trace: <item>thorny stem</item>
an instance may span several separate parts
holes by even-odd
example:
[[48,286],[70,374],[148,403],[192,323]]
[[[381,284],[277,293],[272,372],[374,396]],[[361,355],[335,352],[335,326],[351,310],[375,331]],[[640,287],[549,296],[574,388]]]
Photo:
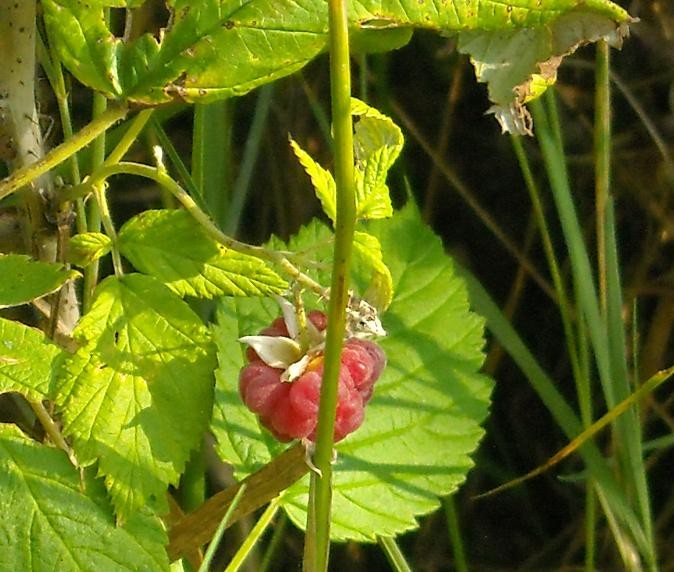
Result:
[[169,191],[181,204],[201,225],[209,237],[228,248],[275,264],[294,280],[321,296],[328,297],[328,292],[324,287],[302,272],[282,253],[259,246],[250,245],[239,241],[224,234],[190,196],[164,169],[132,162],[121,162],[115,164],[105,165],[94,172],[84,183],[71,188],[62,194],[61,199],[66,200],[89,193],[92,187],[101,184],[113,175],[122,174],[128,174],[151,179]]

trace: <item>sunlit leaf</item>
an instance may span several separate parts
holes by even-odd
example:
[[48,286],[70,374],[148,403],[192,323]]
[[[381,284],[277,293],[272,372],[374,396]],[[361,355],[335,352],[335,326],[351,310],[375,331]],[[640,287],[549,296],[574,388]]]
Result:
[[[166,2],[172,13],[171,24],[159,39],[147,34],[127,44],[108,31],[103,15],[103,4],[122,6],[122,1],[84,3],[77,0],[43,0],[47,28],[60,57],[79,80],[113,97],[122,97],[146,104],[158,104],[175,98],[206,101],[241,95],[259,86],[297,71],[327,49],[327,11],[325,3],[308,0],[176,0]],[[391,50],[407,42],[412,29],[428,29],[447,35],[458,34],[460,50],[470,55],[480,81],[488,81],[494,112],[504,128],[525,131],[531,127],[523,102],[530,96],[530,79],[536,74],[552,79],[560,58],[583,44],[605,37],[619,41],[631,19],[625,10],[608,0],[453,0],[438,3],[414,0],[351,0],[347,5],[354,48],[369,51]]]
[[68,254],[68,258],[71,263],[80,267],[84,267],[104,256],[109,252],[112,246],[112,241],[107,235],[96,232],[88,232],[75,235],[69,240]]
[[542,26],[534,26],[521,29],[503,29],[487,33],[483,31],[466,31],[459,34],[458,50],[470,56],[479,81],[488,83],[489,96],[494,105],[489,110],[495,115],[504,131],[522,134],[530,134],[532,125],[530,116],[523,104],[539,94],[542,84],[549,85],[555,82],[557,70],[564,56],[573,52],[580,46],[604,38],[619,46],[626,33],[629,17],[616,6],[607,2],[603,3],[604,10],[589,10],[590,6],[598,8],[597,3],[579,3],[577,7],[566,11]]
[[[376,535],[395,535],[416,526],[416,518],[438,507],[439,497],[453,492],[463,481],[472,464],[470,456],[484,433],[480,426],[487,413],[492,381],[477,372],[483,360],[483,321],[469,311],[465,284],[455,273],[451,259],[445,255],[440,240],[420,222],[418,212],[410,206],[390,219],[372,222],[367,228],[380,242],[392,275],[395,295],[382,319],[389,336],[380,341],[390,360],[368,407],[363,427],[336,445],[338,456],[335,466],[332,517],[332,538],[339,540],[373,541]],[[219,351],[215,416],[212,426],[220,453],[242,477],[276,454],[280,446],[258,426],[256,418],[242,406],[237,388],[239,370],[243,364],[242,352],[232,352],[232,340],[271,321],[273,308],[256,300],[239,300],[220,305],[215,335]],[[308,485],[306,479],[285,492],[283,503],[292,520],[302,528],[305,522]],[[316,224],[293,241],[293,247],[300,247],[304,241],[316,244]]]
[[296,156],[310,178],[316,195],[321,203],[323,211],[334,224],[336,217],[336,188],[334,179],[331,173],[319,165],[307,152],[302,149],[296,141],[290,139],[291,146]]
[[56,291],[66,282],[79,276],[79,273],[73,270],[68,270],[61,264],[36,261],[25,255],[11,254],[0,254],[0,304],[0,308],[19,305],[26,303]]
[[[351,104],[354,117],[354,161],[356,217],[361,220],[391,217],[392,209],[389,191],[386,182],[388,171],[399,155],[405,140],[399,127],[389,118],[363,102],[353,98]],[[336,217],[336,186],[332,174],[321,166],[291,138],[290,144],[299,161],[311,179],[316,195],[320,201],[324,212],[334,224]]]
[[66,454],[58,449],[41,445],[29,440],[14,426],[0,424],[0,563],[0,570],[41,572],[45,571],[73,572],[115,570],[159,571],[168,569],[168,561],[164,547],[166,536],[160,521],[142,511],[132,516],[123,527],[116,526],[105,491],[100,480],[94,479],[88,470],[83,475],[70,463]]
[[366,276],[371,276],[367,289],[363,294],[363,298],[380,311],[386,310],[390,304],[393,296],[393,283],[391,273],[384,261],[381,246],[377,238],[366,232],[356,231],[354,237],[354,256],[356,264],[361,264],[363,268],[362,273]]
[[39,330],[26,326],[20,323],[0,318],[0,393],[12,391],[21,393],[31,400],[39,400],[49,398],[53,361],[60,353],[59,348],[50,342],[46,336]]
[[211,416],[214,359],[210,335],[196,314],[176,295],[154,278],[137,274],[130,274],[122,277],[109,277],[99,285],[90,311],[83,318],[73,334],[82,345],[76,353],[65,361],[58,378],[57,398],[64,420],[64,432],[73,438],[76,455],[80,463],[87,465],[98,461],[118,516],[122,521],[143,505],[161,511],[166,507],[165,492],[169,483],[176,483],[192,449],[198,446]]
[[352,98],[352,113],[354,117],[354,143],[356,190],[357,218],[362,219],[386,218],[392,215],[392,209],[389,190],[386,184],[386,178],[389,170],[401,152],[404,141],[400,128],[389,118],[363,102]]
[[282,292],[287,288],[287,283],[259,259],[229,249],[209,238],[201,227],[187,212],[180,210],[149,210],[138,215],[125,224],[119,234],[119,246],[122,253],[139,270],[156,277],[181,296],[194,296],[208,298],[224,295],[246,296],[255,295],[269,295]]

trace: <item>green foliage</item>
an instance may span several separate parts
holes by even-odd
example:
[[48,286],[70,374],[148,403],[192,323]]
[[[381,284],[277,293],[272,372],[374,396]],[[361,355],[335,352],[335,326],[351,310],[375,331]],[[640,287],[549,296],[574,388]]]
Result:
[[40,331],[17,322],[0,318],[0,393],[12,391],[21,393],[30,399],[37,400],[50,398],[50,386],[53,362],[60,353],[59,349]]
[[34,443],[13,426],[0,424],[0,514],[0,570],[15,570],[79,572],[85,570],[141,570],[146,571],[167,570],[168,564],[165,549],[166,536],[160,521],[142,511],[137,512],[122,526],[116,526],[110,515],[110,507],[100,480],[94,479],[91,471],[79,473],[61,450]]
[[[356,196],[356,218],[361,220],[387,218],[393,214],[389,191],[386,182],[388,172],[402,150],[404,139],[399,128],[391,119],[359,100],[352,98],[352,114],[359,120],[355,123],[354,146]],[[354,251],[356,259],[366,268],[371,271],[372,277],[370,287],[365,294],[365,299],[378,309],[383,310],[390,304],[393,293],[393,287],[390,273],[382,258],[381,247],[376,237],[364,232],[357,232],[354,237]],[[336,217],[336,186],[332,174],[321,166],[291,138],[290,142],[295,154],[311,179],[316,194],[326,215],[335,225]]]
[[400,154],[404,141],[400,128],[388,117],[358,99],[352,99],[352,113],[355,117],[354,136],[355,175],[356,191],[356,217],[361,220],[387,218],[393,214],[386,178],[389,170]]
[[[258,86],[299,70],[327,48],[327,11],[324,4],[310,0],[253,0],[244,4],[229,0],[172,0],[166,3],[173,13],[170,26],[160,40],[147,34],[127,44],[112,34],[105,23],[103,5],[120,5],[124,2],[83,3],[76,0],[44,0],[45,19],[50,37],[64,63],[82,82],[114,98],[123,98],[150,105],[166,102],[176,97],[191,101],[207,101],[240,95]],[[626,32],[620,27],[631,20],[626,11],[606,0],[514,0],[505,3],[492,0],[452,0],[439,9],[435,3],[415,0],[352,0],[347,9],[356,46],[373,52],[404,45],[412,29],[421,28],[458,36],[460,49],[472,57],[479,81],[487,81],[495,112],[505,129],[529,129],[527,112],[521,105],[530,95],[529,83],[534,74],[551,75],[559,64],[558,59],[584,43],[611,36],[617,39]]]
[[381,246],[378,239],[374,236],[366,232],[356,231],[354,235],[354,263],[361,268],[361,274],[371,276],[369,284],[364,291],[363,298],[376,308],[383,311],[390,305],[393,295],[393,281],[390,270],[384,261]]
[[21,305],[56,291],[66,282],[79,276],[78,272],[66,269],[62,264],[41,262],[32,259],[28,256],[16,254],[0,254],[0,294],[0,308]]
[[123,521],[131,517],[140,507],[147,506],[164,513],[166,507],[165,493],[169,483],[176,483],[192,449],[198,446],[208,422],[212,405],[212,376],[214,357],[208,332],[196,315],[182,300],[156,279],[137,274],[109,278],[99,285],[91,308],[76,328],[74,336],[81,345],[78,351],[64,362],[57,379],[56,400],[63,414],[65,434],[73,437],[76,455],[81,464],[89,465],[97,461],[119,519]]
[[[333,539],[373,541],[376,535],[394,535],[416,526],[415,518],[438,507],[438,497],[452,492],[462,482],[472,463],[469,457],[483,433],[479,425],[486,415],[491,387],[490,379],[476,373],[482,362],[482,320],[468,311],[466,290],[461,279],[455,275],[451,260],[445,255],[439,240],[419,220],[416,209],[408,207],[392,219],[371,224],[369,231],[381,241],[385,260],[394,276],[395,296],[382,321],[390,336],[380,341],[390,360],[368,409],[363,427],[336,446],[338,452],[333,499]],[[215,331],[219,363],[216,391],[216,409],[212,426],[222,457],[233,464],[241,477],[276,455],[280,447],[258,427],[255,417],[241,405],[237,387],[238,372],[243,364],[242,353],[230,351],[239,336],[256,331],[276,314],[273,306],[257,299],[221,302]],[[308,488],[305,480],[284,493],[283,505],[295,523],[304,528]],[[302,230],[289,247],[298,250],[326,242],[327,229],[315,223]]]
[[[238,338],[255,333],[279,314],[272,296],[306,284],[313,291],[301,293],[308,308],[321,303],[331,276],[319,264],[333,258],[334,234],[315,220],[285,244],[274,238],[268,248],[251,247],[225,237],[163,168],[119,162],[133,137],[127,139],[80,187],[126,172],[148,176],[171,191],[187,210],[148,210],[130,219],[116,236],[102,190],[96,197],[106,234],[87,231],[69,240],[70,262],[85,268],[112,251],[115,274],[98,284],[92,303],[73,332],[75,353],[61,351],[36,329],[0,318],[0,392],[16,391],[33,401],[52,400],[79,467],[74,467],[65,452],[30,440],[14,427],[0,425],[0,569],[66,570],[167,569],[165,530],[157,516],[167,513],[168,485],[177,485],[190,456],[210,427],[217,440],[218,453],[243,478],[284,451],[240,401],[237,378],[245,360]],[[353,242],[354,264],[351,277],[336,273],[345,285],[350,277],[361,296],[379,310],[388,336],[381,343],[390,358],[361,429],[338,444],[334,475],[332,539],[370,542],[410,530],[463,482],[482,434],[493,382],[478,372],[483,360],[483,320],[469,311],[466,287],[438,238],[422,223],[414,205],[394,214],[385,177],[403,147],[403,134],[390,118],[354,98],[355,215],[360,225]],[[308,0],[167,0],[171,24],[157,37],[146,33],[130,41],[112,34],[108,8],[139,8],[144,0],[42,0],[44,19],[51,51],[43,58],[60,60],[79,81],[113,100],[149,106],[180,100],[203,103],[236,96],[299,70],[328,47],[326,3]],[[471,57],[478,80],[487,83],[494,113],[505,131],[531,132],[531,119],[523,105],[553,84],[561,59],[581,45],[603,39],[620,43],[631,17],[609,0],[450,0],[438,3],[419,0],[350,0],[348,10],[352,48],[366,52],[383,51],[406,44],[415,28],[456,36],[458,49]],[[0,308],[23,304],[55,291],[79,273],[20,255],[0,255]],[[292,146],[334,228],[341,217],[333,175],[291,139]],[[605,384],[617,377],[623,393],[629,390],[622,329],[597,365]],[[309,486],[306,478],[283,492],[279,502],[296,525],[306,526]],[[538,388],[570,435],[581,424],[545,377]],[[594,444],[584,452],[601,495],[619,490]],[[57,149],[48,166],[65,160],[128,111],[120,114]],[[210,331],[182,297],[217,299],[217,323]],[[627,499],[619,498],[617,518],[607,510],[609,520],[630,529],[639,544],[641,529]],[[633,449],[642,481],[636,491],[645,521],[649,521],[645,479],[636,430],[623,441]],[[609,303],[614,329],[621,327],[622,300],[615,256]],[[200,188],[220,189],[221,183],[203,174],[203,157],[192,156]],[[598,336],[599,310],[584,313],[594,343]],[[30,168],[20,184],[0,186],[1,197],[30,182]],[[44,423],[52,441],[67,449],[56,428]],[[142,274],[124,274],[120,253]],[[50,79],[61,73],[59,61],[48,61]],[[293,278],[291,285],[275,271]]]
[[138,215],[126,223],[119,233],[119,246],[123,255],[128,258],[137,269],[159,279],[180,296],[193,296],[207,298],[225,295],[242,296],[279,294],[287,288],[287,283],[258,258],[242,254],[227,248],[208,237],[202,227],[187,212],[180,210],[149,210]]
[[69,240],[68,256],[71,263],[77,266],[84,267],[88,265],[109,253],[112,247],[112,241],[108,236],[102,233],[94,232],[88,232],[75,235]]

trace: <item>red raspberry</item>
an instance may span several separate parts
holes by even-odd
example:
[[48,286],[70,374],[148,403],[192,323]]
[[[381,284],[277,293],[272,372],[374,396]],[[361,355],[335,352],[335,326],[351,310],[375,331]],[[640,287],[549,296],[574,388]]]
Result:
[[387,358],[383,349],[376,343],[369,340],[358,340],[359,344],[369,353],[373,361],[373,369],[372,376],[375,381],[379,378],[385,367],[387,362]]
[[[279,316],[273,320],[271,326],[262,331],[260,335],[269,335],[271,336],[278,335],[286,337],[289,337],[289,332],[287,326],[283,317]],[[267,333],[267,331],[271,331],[273,330],[280,332],[278,333]]]
[[334,442],[338,442],[361,426],[364,420],[364,401],[358,391],[354,389],[339,396],[336,414],[334,433]]
[[324,331],[327,327],[327,317],[323,311],[317,310],[311,310],[307,315],[308,320],[320,331]]
[[240,373],[239,388],[241,396],[248,409],[261,416],[267,416],[271,414],[280,400],[286,397],[290,389],[289,384],[282,383],[280,379],[283,370],[273,368],[260,361],[256,361],[243,368]]
[[[363,400],[355,386],[348,369],[343,367],[340,371],[338,383],[338,392],[335,424],[333,436],[334,442],[338,442],[352,432],[359,428],[364,419],[364,404]],[[316,371],[310,371],[305,373],[303,377],[308,375],[315,374],[322,382],[323,366],[322,360]],[[317,388],[315,407],[315,415],[318,411],[320,387],[320,382]],[[311,441],[315,441],[316,437],[315,430],[307,437]]]
[[306,412],[316,416],[319,408],[321,381],[322,383],[322,372],[314,371],[306,371],[302,376],[293,382],[289,395],[289,401],[294,410],[301,412]]
[[367,340],[355,339],[350,339],[344,345],[341,357],[341,363],[348,368],[355,385],[362,397],[364,402],[367,403],[371,397],[374,389],[374,384],[380,375],[386,363],[386,357],[382,349],[375,343]]
[[[272,368],[263,362],[251,347],[246,352],[249,363],[240,373],[239,389],[243,400],[248,408],[259,416],[260,423],[282,442],[305,437],[314,442],[324,364],[321,353],[311,361],[301,376],[292,382],[280,381],[284,370]],[[335,443],[360,427],[364,418],[364,406],[372,395],[374,384],[385,366],[386,357],[382,349],[373,342],[353,338],[345,342],[340,361],[340,369],[334,437]],[[268,327],[261,331],[260,335],[289,337],[288,330],[283,318],[279,317]],[[322,311],[312,310],[306,316],[319,331],[326,330],[327,318]]]
[[[270,424],[264,425],[278,437],[283,437],[285,441],[304,438],[314,430],[317,422],[317,417],[315,412],[307,411],[299,411],[291,405],[290,400],[287,398],[279,402],[269,418]],[[294,384],[285,383],[284,385],[289,386]]]

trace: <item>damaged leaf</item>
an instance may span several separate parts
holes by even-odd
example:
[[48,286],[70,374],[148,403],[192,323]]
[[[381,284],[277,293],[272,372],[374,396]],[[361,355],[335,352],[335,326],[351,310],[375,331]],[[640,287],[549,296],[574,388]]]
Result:
[[[146,34],[128,43],[113,34],[106,23],[103,6],[137,6],[139,2],[113,0],[84,3],[77,0],[42,0],[49,37],[64,64],[80,81],[113,97],[151,106],[177,99],[205,102],[241,95],[261,85],[294,73],[327,49],[328,29],[326,4],[312,0],[250,0],[244,3],[227,0],[167,0],[167,6],[172,13],[168,27],[158,37]],[[632,19],[624,9],[609,0],[445,0],[437,3],[420,0],[351,0],[348,4],[352,49],[373,52],[395,49],[405,44],[412,29],[429,29],[445,35],[458,35],[459,50],[471,57],[479,81],[487,82],[492,110],[505,130],[523,133],[531,131],[531,120],[523,104],[551,82],[562,58],[582,45],[604,38],[618,44]]]

